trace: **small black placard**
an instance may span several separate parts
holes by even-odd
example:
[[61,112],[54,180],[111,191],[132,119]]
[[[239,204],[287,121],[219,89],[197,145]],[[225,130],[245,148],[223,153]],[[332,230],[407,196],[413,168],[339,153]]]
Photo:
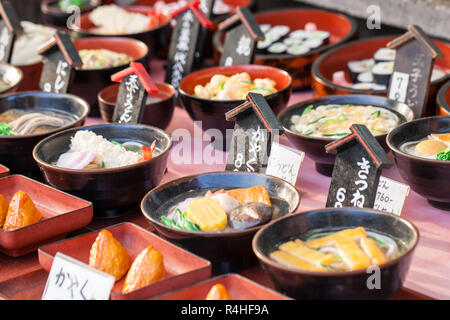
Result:
[[0,4],[0,13],[2,18],[0,22],[0,62],[5,63],[9,63],[11,58],[13,47],[14,41],[16,36],[23,32],[23,30],[20,24],[20,21],[14,9],[9,2],[3,0]]
[[227,66],[245,64],[251,64],[253,61],[257,42],[249,33],[246,27],[241,23],[240,25],[227,32],[223,48],[223,52],[220,59],[220,65]]
[[61,51],[58,46],[55,45],[47,52],[40,80],[40,87],[42,91],[46,92],[63,93],[67,93],[69,85],[72,79],[72,75],[73,71],[71,65],[66,60],[65,56]]
[[197,47],[201,25],[194,15],[190,8],[179,14],[176,19],[176,25],[173,30],[169,49],[168,62],[166,73],[165,82],[171,84],[175,89],[177,91],[179,84],[182,78],[193,70],[195,55],[195,51]]
[[113,122],[115,123],[132,124],[136,124],[141,122],[145,108],[147,96],[147,92],[136,74],[132,73],[122,79],[119,89],[115,110],[114,109]]

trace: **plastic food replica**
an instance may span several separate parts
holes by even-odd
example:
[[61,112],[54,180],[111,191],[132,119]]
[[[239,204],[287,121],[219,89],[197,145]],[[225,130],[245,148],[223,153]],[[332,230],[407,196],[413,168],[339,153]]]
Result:
[[[39,210],[35,206],[31,198],[23,191],[20,190],[16,193],[15,193],[8,206],[5,198],[0,194],[0,226],[3,226],[3,230],[8,231],[12,231],[32,224],[37,222],[41,220],[42,216]],[[6,215],[5,213],[6,207],[7,208]]]
[[79,51],[79,55],[82,60],[83,64],[83,69],[91,70],[94,69],[100,69],[116,67],[128,64],[133,60],[131,57],[124,53],[120,53],[105,49],[84,49]]
[[232,298],[228,292],[226,287],[222,284],[218,283],[211,288],[206,297],[205,300],[232,300]]
[[426,138],[419,141],[415,141],[404,143],[401,147],[402,150],[407,153],[412,155],[434,160],[450,161],[450,133],[443,133],[439,134],[437,133],[435,134],[429,134]]

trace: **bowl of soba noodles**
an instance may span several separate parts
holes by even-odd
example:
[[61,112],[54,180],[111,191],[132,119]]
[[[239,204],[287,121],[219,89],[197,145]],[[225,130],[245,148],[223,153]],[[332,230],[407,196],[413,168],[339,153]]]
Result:
[[327,208],[302,212],[284,217],[266,225],[257,232],[252,243],[253,250],[268,275],[279,291],[295,299],[392,299],[402,287],[409,268],[412,256],[419,239],[419,231],[412,223],[402,217],[368,208]]
[[40,177],[39,167],[35,164],[32,155],[32,150],[37,143],[44,138],[52,134],[68,128],[82,126],[89,112],[90,108],[86,101],[76,96],[68,94],[61,94],[29,91],[9,94],[1,96],[0,101],[0,158],[2,163],[10,168],[11,172],[24,174],[28,174],[34,177]]

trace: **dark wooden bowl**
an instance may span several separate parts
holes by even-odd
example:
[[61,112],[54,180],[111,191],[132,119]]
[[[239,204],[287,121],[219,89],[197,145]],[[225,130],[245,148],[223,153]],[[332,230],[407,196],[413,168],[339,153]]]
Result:
[[[267,65],[279,68],[288,72],[293,78],[293,82],[292,86],[294,90],[310,88],[311,82],[311,67],[314,61],[318,58],[320,54],[355,37],[357,33],[357,26],[354,20],[344,15],[323,10],[300,8],[291,8],[280,10],[263,12],[255,14],[255,19],[259,24],[286,25],[293,29],[302,29],[306,23],[313,22],[317,25],[318,29],[330,32],[330,43],[321,47],[311,51],[305,55],[295,56],[287,54],[255,54],[254,64]],[[213,43],[216,55],[216,62],[218,62],[223,49],[223,45],[225,37],[225,33],[221,32],[216,32],[213,37]]]
[[0,63],[0,72],[3,76],[7,73],[10,73],[9,74],[10,79],[8,81],[8,86],[6,87],[2,90],[0,90],[0,95],[5,94],[16,92],[20,86],[24,78],[24,75],[21,69],[12,65],[4,63]]
[[[69,88],[69,93],[80,96],[90,104],[91,108],[91,116],[100,116],[97,100],[97,95],[102,89],[111,84],[111,75],[126,68],[126,65],[116,67],[99,69],[75,69],[73,80]],[[135,39],[122,37],[92,37],[75,40],[74,44],[77,50],[88,49],[105,49],[129,55],[134,61],[142,63],[148,68],[147,59],[149,53],[148,48],[143,42]]]
[[[164,83],[156,82],[159,92],[151,95],[153,97],[161,99],[160,101],[147,103],[144,113],[142,123],[148,125],[155,126],[162,129],[166,129],[172,119],[174,108],[174,100],[175,90],[171,85]],[[101,115],[103,120],[108,123],[111,123],[118,94],[120,84],[114,84],[105,88],[98,93],[98,103]]]
[[[46,24],[57,27],[67,27],[67,19],[74,13],[68,13],[60,9],[58,5],[59,0],[42,0],[40,5],[42,16]],[[102,1],[100,0],[89,0],[87,3],[80,11],[83,14],[91,11],[100,5],[101,5]]]
[[[33,150],[33,157],[38,164],[48,184],[59,189],[78,196],[92,202],[94,206],[94,217],[113,217],[131,212],[137,209],[142,197],[151,189],[159,184],[165,172],[172,143],[170,136],[159,128],[143,125],[104,124],[66,130],[42,140]],[[69,149],[71,137],[79,130],[89,130],[109,140],[114,140],[121,143],[132,140],[140,142],[148,146],[156,139],[158,148],[162,152],[150,160],[127,166],[109,169],[83,170],[66,169],[53,165],[60,155]]]
[[88,103],[75,95],[65,94],[47,93],[35,91],[36,92],[21,92],[4,95],[0,97],[0,113],[12,108],[27,110],[39,107],[40,109],[59,110],[71,113],[72,115],[76,116],[77,120],[67,126],[53,130],[47,133],[22,136],[0,136],[0,157],[2,164],[6,165],[14,174],[18,173],[34,177],[40,177],[39,167],[35,164],[32,155],[32,151],[35,145],[41,140],[55,133],[66,129],[83,125],[90,109]]
[[[296,299],[388,299],[393,297],[402,287],[409,268],[413,252],[419,240],[419,231],[412,223],[405,219],[395,215],[371,209],[349,208],[330,208],[312,210],[281,218],[265,226],[258,231],[253,240],[253,251],[260,261],[265,271],[275,284],[278,290],[287,295]],[[369,289],[367,285],[369,278],[375,272],[364,269],[345,272],[311,272],[285,267],[269,258],[269,254],[281,243],[296,238],[309,231],[319,229],[344,229],[356,227],[363,227],[367,230],[378,232],[392,237],[404,244],[405,250],[399,257],[379,266],[380,289]]]
[[437,107],[438,111],[437,114],[444,115],[450,115],[450,81],[449,81],[444,85],[443,85],[439,91],[436,100],[437,98]]
[[294,213],[300,201],[300,195],[294,186],[278,178],[261,174],[240,172],[213,172],[183,177],[159,186],[149,192],[143,199],[141,203],[141,209],[144,216],[156,229],[162,236],[191,251],[211,261],[213,265],[214,272],[241,268],[244,264],[255,261],[251,249],[251,239],[260,226],[241,231],[213,232],[192,232],[171,228],[161,223],[161,216],[166,215],[169,208],[175,204],[173,198],[179,195],[183,195],[193,190],[221,189],[246,188],[258,185],[265,185],[272,199],[276,197],[281,198],[289,204],[289,208],[278,214],[282,216]]
[[416,141],[425,138],[428,134],[435,133],[446,133],[450,132],[450,116],[438,116],[418,119],[401,125],[389,133],[387,137],[387,143],[394,155],[395,162],[400,174],[405,181],[414,191],[428,200],[430,204],[441,209],[450,210],[450,161],[432,160],[411,155],[399,150],[404,143],[410,141]]
[[[278,117],[284,128],[287,136],[291,144],[296,148],[305,152],[308,157],[315,161],[316,170],[320,173],[327,176],[331,176],[336,155],[325,153],[325,146],[335,139],[324,137],[315,137],[307,136],[291,130],[291,117],[294,115],[301,115],[304,109],[310,105],[316,106],[330,104],[350,104],[367,106],[371,105],[388,109],[396,114],[399,118],[401,123],[412,120],[413,118],[413,110],[405,104],[394,101],[383,97],[366,95],[336,95],[319,98],[315,98],[292,105],[281,112]],[[389,151],[386,141],[386,134],[376,136],[376,139],[387,152]]]
[[[351,81],[347,66],[347,62],[355,60],[359,60],[371,58],[379,48],[385,47],[387,43],[397,36],[381,36],[367,39],[363,39],[350,42],[328,51],[319,57],[314,63],[312,67],[312,88],[315,97],[319,97],[338,94],[364,94],[386,96],[387,90],[364,90],[348,88],[332,82],[332,76],[335,71],[344,71],[347,81]],[[442,85],[450,78],[450,43],[434,40],[435,43],[444,54],[444,57],[435,61],[435,66],[443,70],[447,70],[448,74],[442,78],[434,81],[430,84],[427,102],[424,112],[424,116],[431,116],[436,114],[435,101],[437,92]]]
[[267,66],[255,65],[238,65],[234,66],[223,66],[207,68],[191,73],[182,79],[179,86],[179,94],[183,105],[193,121],[201,121],[203,131],[211,129],[217,129],[222,133],[223,140],[215,139],[214,146],[218,149],[225,150],[228,143],[227,132],[234,128],[234,122],[225,120],[225,113],[243,103],[245,100],[211,100],[198,98],[193,95],[195,86],[198,85],[204,85],[209,82],[212,76],[216,74],[222,74],[228,76],[242,72],[247,72],[252,79],[257,78],[270,78],[277,83],[276,88],[278,91],[265,97],[272,110],[276,114],[286,107],[290,97],[292,80],[290,76],[287,72],[277,68]]

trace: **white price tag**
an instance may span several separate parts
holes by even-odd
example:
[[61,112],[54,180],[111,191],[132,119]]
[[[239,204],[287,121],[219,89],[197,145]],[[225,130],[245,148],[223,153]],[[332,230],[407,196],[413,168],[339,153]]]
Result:
[[404,103],[406,101],[407,87],[408,89],[409,74],[396,71],[394,72],[393,73],[392,78],[389,90],[389,99]]
[[406,185],[385,177],[381,176],[380,178],[374,205],[374,209],[378,210],[392,213],[400,216],[406,197],[409,193],[410,186]]
[[304,159],[305,153],[282,145],[277,143],[272,143],[270,155],[266,172],[267,175],[271,175],[282,179],[294,185],[295,185],[301,163]]
[[91,267],[79,261],[58,252],[55,256],[47,281],[42,300],[108,300],[110,295],[111,290],[115,282],[115,278],[111,275]]

